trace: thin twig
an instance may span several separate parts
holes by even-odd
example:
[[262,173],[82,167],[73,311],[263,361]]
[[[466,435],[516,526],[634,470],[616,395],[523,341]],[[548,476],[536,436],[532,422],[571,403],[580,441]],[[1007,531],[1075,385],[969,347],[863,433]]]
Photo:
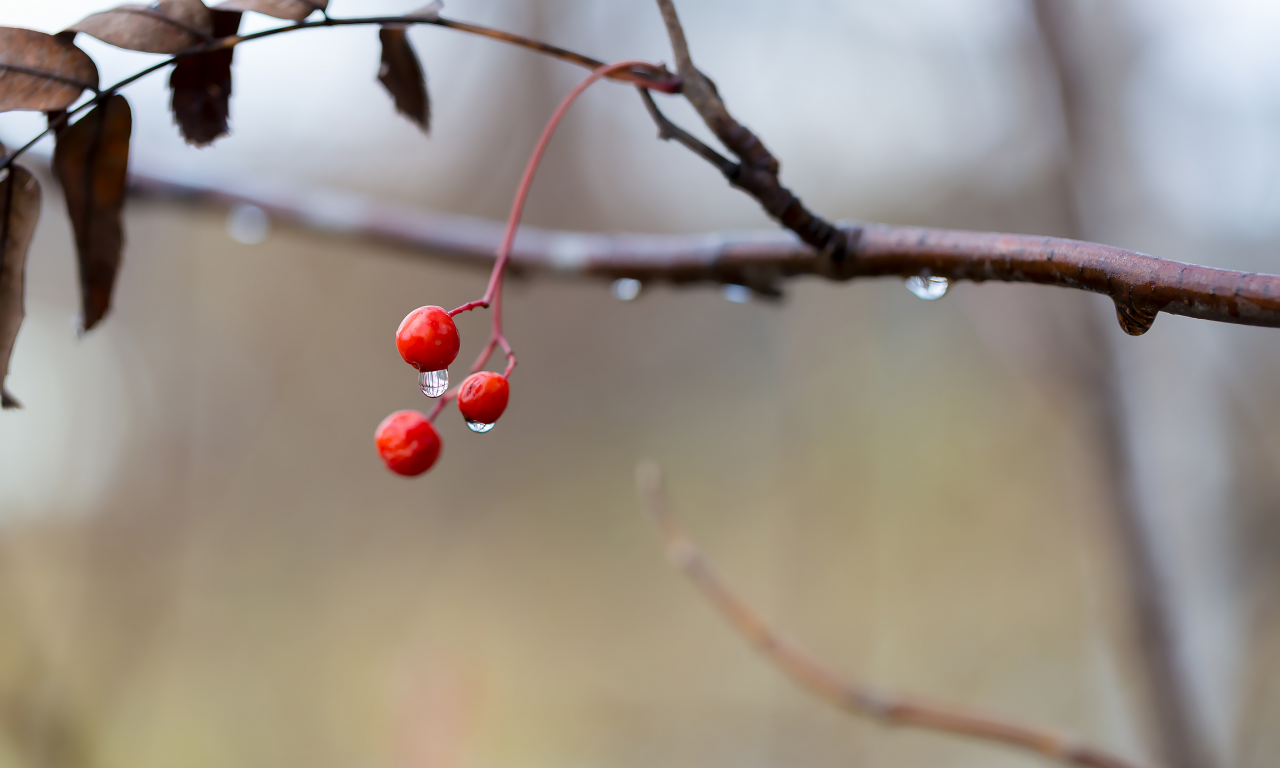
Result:
[[766,212],[823,255],[823,274],[835,278],[849,278],[847,252],[856,243],[857,231],[844,231],[808,210],[795,195],[778,181],[779,163],[755,134],[731,116],[711,81],[694,66],[685,36],[672,0],[657,0],[671,42],[683,88],[682,92],[717,138],[741,160],[741,166],[731,180],[732,184],[756,199]]
[[[939,276],[954,280],[1021,282],[1078,289],[1106,295],[1118,303],[1132,302],[1141,308],[1207,320],[1265,327],[1280,327],[1280,276],[1236,272],[1174,262],[1107,245],[1040,236],[907,227],[866,223],[845,223],[844,232],[861,232],[849,261],[851,277]],[[692,235],[603,234],[548,230],[524,226],[515,239],[510,268],[516,273],[611,279],[634,278],[648,283],[745,285],[762,293],[775,292],[783,278],[825,274],[821,255],[785,231],[716,232]],[[136,162],[130,178],[132,192],[157,198],[255,205],[282,220],[400,245],[435,258],[490,268],[504,231],[502,225],[486,220],[377,203],[361,196],[264,184],[245,177],[216,183],[185,178],[168,171],[140,169]]]
[[637,88],[648,112],[659,130],[658,137],[662,140],[674,140],[718,168],[731,183],[737,178],[740,168],[738,164],[725,157],[671,121],[660,111],[648,90],[644,88]]
[[678,526],[668,508],[660,470],[654,463],[643,463],[637,470],[637,484],[641,505],[657,527],[670,562],[683,571],[732,628],[761,653],[765,659],[810,693],[849,713],[874,719],[888,725],[907,726],[945,732],[1026,749],[1067,765],[1089,768],[1137,768],[1137,764],[1050,730],[1027,725],[971,709],[892,693],[841,676],[805,649],[779,634],[719,577],[699,547]]

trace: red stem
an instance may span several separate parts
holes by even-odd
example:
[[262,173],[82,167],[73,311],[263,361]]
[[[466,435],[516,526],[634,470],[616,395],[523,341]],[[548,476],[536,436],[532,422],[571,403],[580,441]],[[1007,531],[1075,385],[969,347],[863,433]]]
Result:
[[[591,85],[617,71],[638,66],[650,66],[646,62],[633,60],[604,65],[594,70],[564,98],[547,123],[531,155],[517,189],[502,241],[496,253],[497,257],[485,292],[481,299],[466,303],[447,313],[452,316],[480,307],[492,308],[492,330],[488,341],[469,372],[474,373],[482,369],[495,349],[500,346],[508,357],[503,377],[509,376],[516,365],[515,355],[502,330],[502,289],[505,270],[510,258],[515,237],[536,171],[554,133],[573,102]],[[456,391],[451,390],[443,395],[427,418],[433,421],[442,410],[446,402],[456,396]]]

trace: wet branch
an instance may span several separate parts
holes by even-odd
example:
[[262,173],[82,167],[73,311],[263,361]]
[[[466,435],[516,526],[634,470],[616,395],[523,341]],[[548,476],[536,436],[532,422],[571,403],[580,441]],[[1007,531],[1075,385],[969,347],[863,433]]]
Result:
[[[951,280],[1021,282],[1083,290],[1109,296],[1130,333],[1147,329],[1157,312],[1252,326],[1280,327],[1280,276],[1237,272],[1174,262],[1115,247],[1060,238],[846,222],[839,231],[853,234],[842,278],[936,276]],[[650,284],[739,284],[765,295],[778,295],[784,279],[807,275],[827,276],[829,263],[821,254],[786,231],[728,232],[684,235],[604,234],[548,230],[525,226],[517,234],[510,267],[514,273],[610,279],[635,278]],[[130,177],[132,191],[149,197],[259,206],[278,219],[399,245],[440,259],[490,268],[504,228],[497,222],[376,203],[361,196],[269,185],[247,179],[215,183],[136,169]]]
[[909,726],[960,735],[1025,749],[1062,763],[1087,768],[1138,768],[1136,764],[1058,733],[967,708],[889,692],[844,677],[776,631],[721,579],[699,547],[678,526],[668,508],[660,470],[654,463],[646,463],[637,468],[637,485],[642,507],[656,525],[670,561],[686,575],[725,620],[767,660],[807,691],[848,713],[871,718],[888,725]]

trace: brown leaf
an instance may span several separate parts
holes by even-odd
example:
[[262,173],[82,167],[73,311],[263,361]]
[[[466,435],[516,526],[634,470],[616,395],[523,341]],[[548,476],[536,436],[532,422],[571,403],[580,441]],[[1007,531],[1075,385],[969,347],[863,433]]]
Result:
[[[220,137],[228,133],[229,101],[232,91],[231,67],[234,48],[195,55],[178,61],[174,67],[169,81],[172,92],[171,106],[176,123],[185,140],[196,146],[207,146]],[[213,14],[213,34],[216,39],[237,34],[242,14],[238,11],[214,9]]]
[[178,53],[212,39],[212,13],[200,0],[160,0],[150,5],[126,5],[92,15],[68,28],[67,32],[83,32],[111,45],[126,49],[152,53],[169,54]]
[[0,403],[5,409],[21,407],[3,386],[8,373],[10,358],[25,312],[24,306],[25,268],[28,250],[41,209],[41,191],[38,183],[29,171],[20,166],[15,165],[5,171],[0,171],[3,176],[0,186]]
[[407,38],[406,29],[403,25],[387,25],[381,27],[379,34],[382,45],[382,59],[378,78],[394,98],[396,110],[418,124],[427,133],[430,127],[430,103],[423,70],[415,53]]
[[124,199],[132,120],[129,104],[124,97],[116,93],[58,136],[53,159],[53,169],[62,186],[75,235],[80,275],[82,306],[81,327],[85,330],[93,328],[109,309],[111,295],[121,258],[123,235],[121,216]]
[[220,10],[231,11],[252,11],[277,18],[300,22],[317,10],[323,11],[327,9],[328,0],[228,0],[214,7]]
[[25,29],[0,27],[0,111],[21,110],[45,111],[63,109],[76,101],[85,89],[96,89],[99,81],[97,68],[87,54],[76,47],[52,35]]

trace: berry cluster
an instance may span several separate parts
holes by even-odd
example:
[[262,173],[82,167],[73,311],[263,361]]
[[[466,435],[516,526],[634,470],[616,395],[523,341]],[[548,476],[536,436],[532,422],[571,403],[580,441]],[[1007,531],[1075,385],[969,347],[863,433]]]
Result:
[[[396,347],[406,363],[418,370],[420,387],[427,397],[438,398],[446,393],[448,385],[448,366],[454,362],[460,349],[460,338],[451,314],[438,306],[425,306],[414,310],[405,317],[396,332]],[[376,430],[375,441],[379,453],[388,468],[397,474],[415,476],[429,470],[438,458],[441,448],[441,440],[429,418],[417,411],[403,410],[389,415]],[[471,431],[482,433],[490,431],[505,410],[509,397],[509,385],[506,375],[479,370],[467,378],[456,393],[459,409]]]
[[[413,476],[428,471],[438,458],[442,443],[432,423],[449,399],[455,399],[469,429],[480,434],[490,431],[507,406],[509,395],[509,377],[516,364],[515,355],[502,330],[502,285],[522,211],[537,167],[558,124],[573,101],[593,83],[613,73],[638,67],[656,69],[645,62],[628,61],[599,67],[569,93],[554,112],[533,151],[519,185],[484,297],[448,311],[438,306],[423,306],[407,314],[396,332],[397,349],[404,361],[419,371],[419,385],[425,396],[440,399],[429,415],[409,410],[398,411],[385,418],[374,433],[378,452],[389,469],[397,474]],[[492,308],[492,329],[489,339],[462,385],[450,391],[448,369],[460,350],[460,339],[452,316],[478,308]],[[506,354],[507,364],[503,374],[481,370],[499,347]],[[641,78],[636,81],[647,88],[661,85]]]

